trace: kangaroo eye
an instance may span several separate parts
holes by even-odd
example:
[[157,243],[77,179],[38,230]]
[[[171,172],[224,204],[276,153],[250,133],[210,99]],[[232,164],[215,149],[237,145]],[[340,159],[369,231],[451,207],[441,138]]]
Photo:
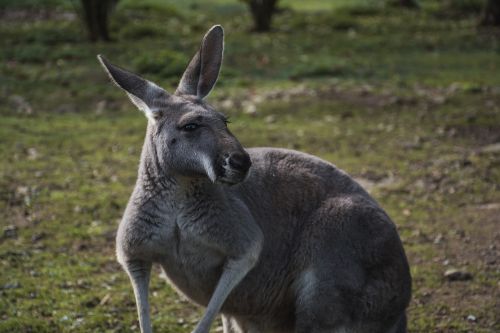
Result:
[[199,125],[194,123],[190,123],[185,125],[182,127],[182,130],[186,131],[190,132],[188,131],[193,131],[197,129],[198,127],[199,129]]

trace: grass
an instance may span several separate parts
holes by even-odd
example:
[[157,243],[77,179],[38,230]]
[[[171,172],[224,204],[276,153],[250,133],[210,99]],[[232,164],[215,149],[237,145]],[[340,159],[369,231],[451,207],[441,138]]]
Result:
[[[422,1],[422,11],[415,12],[358,1],[283,1],[284,11],[275,18],[275,31],[269,34],[249,34],[250,18],[241,2],[222,0],[191,2],[122,0],[110,22],[115,43],[94,45],[86,42],[79,22],[64,13],[72,8],[56,0],[44,2],[55,14],[44,19],[29,11],[25,20],[4,19],[0,23],[0,232],[0,332],[137,332],[135,307],[128,279],[114,260],[114,233],[135,180],[137,164],[145,128],[145,118],[133,108],[121,91],[111,85],[94,58],[100,52],[119,65],[138,71],[172,91],[205,30],[214,23],[224,24],[227,36],[223,72],[209,101],[232,117],[231,128],[245,146],[273,146],[294,148],[321,156],[352,174],[365,184],[398,225],[411,264],[414,281],[414,295],[409,311],[409,332],[495,332],[500,330],[497,308],[499,271],[497,226],[500,213],[500,154],[484,148],[500,141],[500,91],[498,31],[477,28],[474,15],[447,12],[447,7],[436,1]],[[202,311],[179,297],[155,272],[151,288],[153,326],[157,332],[186,332],[193,328]],[[442,275],[451,266],[472,272],[472,281],[447,282]],[[16,2],[0,1],[5,10],[13,10]],[[33,7],[33,1],[22,1],[23,10]]]

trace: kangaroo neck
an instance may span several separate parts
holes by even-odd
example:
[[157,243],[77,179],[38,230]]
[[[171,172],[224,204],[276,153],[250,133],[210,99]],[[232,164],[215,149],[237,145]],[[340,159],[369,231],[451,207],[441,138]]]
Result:
[[173,172],[159,158],[160,155],[152,141],[151,137],[147,134],[142,150],[135,192],[136,192],[138,201],[160,200],[164,202],[168,202],[173,206],[182,206],[194,201],[203,199],[209,197],[215,198],[222,193],[221,185],[212,183],[207,177],[198,176],[194,177],[184,176]]

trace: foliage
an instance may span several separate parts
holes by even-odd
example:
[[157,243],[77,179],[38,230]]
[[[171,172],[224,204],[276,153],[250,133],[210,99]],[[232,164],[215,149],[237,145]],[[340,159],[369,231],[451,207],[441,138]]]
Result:
[[123,0],[118,3],[118,7],[130,11],[134,11],[138,13],[150,15],[163,15],[165,18],[178,17],[182,16],[182,13],[174,5],[169,3],[165,1],[151,0],[138,1],[134,0]]
[[68,1],[64,0],[0,0],[0,8],[10,8],[8,9],[17,8],[47,8],[63,7],[68,8]]
[[186,60],[187,56],[181,53],[170,50],[164,50],[153,55],[147,54],[143,54],[135,58],[133,64],[137,72],[155,74],[165,78],[174,77],[178,80],[187,66],[187,62]]
[[416,0],[389,0],[388,3],[391,6],[396,6],[411,9],[418,9],[420,6],[418,1]]
[[481,12],[483,10],[486,3],[486,0],[448,0],[444,2],[447,9],[452,11],[459,12],[466,14],[477,13]]
[[166,35],[164,29],[156,24],[148,22],[141,22],[143,21],[132,24],[129,24],[124,26],[120,29],[119,34],[120,38],[124,40],[136,40],[145,38],[160,37]]

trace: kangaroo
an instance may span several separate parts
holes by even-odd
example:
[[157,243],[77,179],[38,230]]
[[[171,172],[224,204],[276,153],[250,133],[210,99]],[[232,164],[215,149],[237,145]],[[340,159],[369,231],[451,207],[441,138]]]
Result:
[[389,217],[370,195],[346,173],[330,163],[313,156],[292,150],[269,148],[244,149],[227,127],[228,120],[204,100],[216,83],[223,58],[223,28],[217,24],[206,33],[199,49],[190,62],[175,92],[170,94],[152,82],[112,64],[99,54],[98,59],[113,82],[126,92],[132,102],[147,115],[148,122],[136,183],[117,232],[116,245],[117,259],[129,276],[135,294],[141,333],[152,333],[149,313],[148,288],[152,263],[159,264],[173,287],[192,301],[207,308],[195,329],[194,333],[208,333],[212,322],[221,312],[224,333],[286,332],[311,333],[321,332],[392,333],[406,332],[406,310],[411,296],[411,279],[407,259],[395,226]]

